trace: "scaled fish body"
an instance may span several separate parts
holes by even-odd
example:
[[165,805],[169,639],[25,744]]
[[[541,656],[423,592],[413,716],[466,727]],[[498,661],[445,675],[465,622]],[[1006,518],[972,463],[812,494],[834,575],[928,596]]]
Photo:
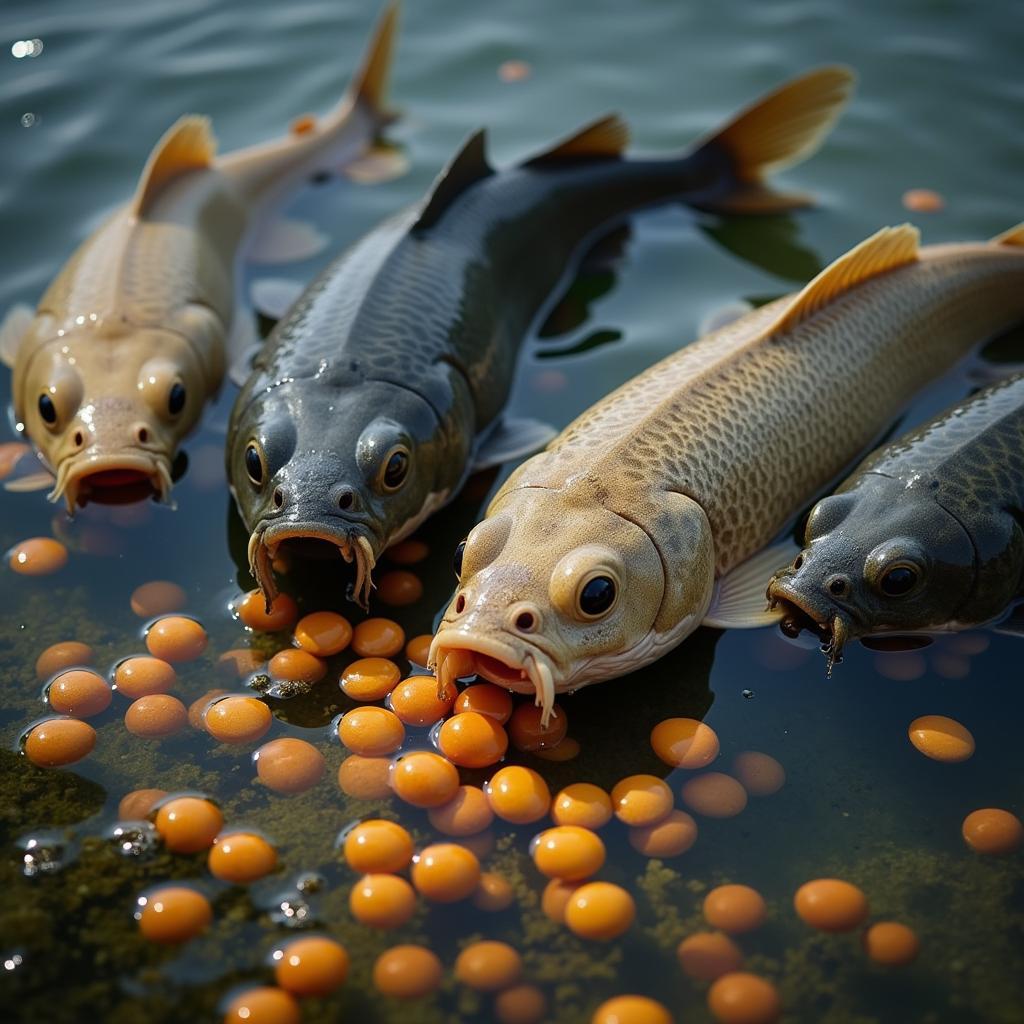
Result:
[[228,335],[244,340],[247,314],[236,313],[236,262],[268,207],[286,191],[318,172],[337,169],[365,153],[386,118],[380,103],[390,56],[397,9],[391,7],[381,19],[361,71],[341,103],[321,121],[299,119],[288,137],[218,157],[208,119],[190,115],[179,120],[153,149],[132,200],[117,210],[83,243],[52,282],[34,313],[23,306],[12,312],[3,326],[3,355],[12,368],[15,416],[56,479],[50,500],[65,498],[69,512],[107,486],[146,481],[163,500],[171,490],[171,465],[179,442],[197,422],[205,403],[219,388],[229,360]]
[[872,442],[921,386],[944,370],[976,343],[1024,315],[1024,252],[1019,231],[989,243],[941,245],[918,250],[916,229],[906,226],[881,230],[826,269],[800,293],[762,307],[655,365],[585,412],[542,452],[522,465],[502,487],[461,551],[461,582],[433,641],[429,660],[442,682],[475,672],[502,684],[529,693],[549,712],[555,694],[637,669],[678,643],[701,623],[747,625],[767,622],[765,591],[773,570],[790,559],[753,558],[798,510]]
[[1024,375],[992,385],[866,458],[832,495],[818,502],[810,514],[804,538],[805,547],[791,566],[774,576],[769,589],[770,600],[798,608],[830,636],[830,661],[838,659],[844,640],[876,633],[956,630],[991,621],[1022,593],[1024,559]]
[[525,431],[499,419],[509,393],[518,346],[585,241],[629,211],[671,197],[709,208],[766,211],[801,205],[803,198],[777,195],[760,184],[765,172],[801,159],[818,146],[848,96],[853,76],[844,68],[822,68],[788,84],[744,112],[715,136],[682,158],[625,161],[626,126],[610,116],[521,166],[497,172],[487,164],[482,131],[472,137],[438,180],[426,202],[380,225],[342,256],[313,284],[274,330],[234,408],[229,437],[228,472],[243,520],[250,533],[250,569],[269,601],[276,590],[271,563],[280,544],[320,547],[356,562],[355,597],[366,604],[376,558],[455,494],[470,470],[534,450],[551,436],[538,424]]

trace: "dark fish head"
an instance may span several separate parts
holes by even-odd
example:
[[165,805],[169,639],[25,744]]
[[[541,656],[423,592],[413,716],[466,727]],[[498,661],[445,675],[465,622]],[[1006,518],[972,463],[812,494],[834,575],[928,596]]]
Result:
[[323,386],[314,379],[285,382],[266,392],[239,414],[233,425],[228,468],[235,496],[246,527],[250,530],[249,559],[253,575],[268,600],[276,593],[271,564],[281,546],[299,555],[333,550],[355,566],[354,597],[365,606],[372,585],[371,572],[384,549],[412,531],[426,515],[449,498],[448,490],[436,491],[442,444],[438,416],[419,394],[397,385],[372,381],[344,389]]
[[808,520],[804,547],[792,564],[774,577],[767,592],[770,602],[788,606],[815,626],[829,644],[831,662],[837,661],[846,640],[877,633],[916,632],[942,628],[956,622],[957,614],[971,594],[976,575],[973,541],[958,520],[937,503],[924,480],[911,483],[875,474],[866,474],[856,489],[830,496],[817,503]]

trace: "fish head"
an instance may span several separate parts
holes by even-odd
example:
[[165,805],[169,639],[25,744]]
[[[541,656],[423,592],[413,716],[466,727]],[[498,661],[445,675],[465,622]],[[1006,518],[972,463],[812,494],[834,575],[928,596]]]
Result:
[[928,481],[916,478],[910,482],[868,472],[856,488],[824,498],[812,510],[805,533],[805,545],[791,565],[773,577],[768,590],[769,602],[790,606],[813,621],[828,642],[831,662],[838,660],[845,640],[878,633],[911,633],[941,627],[956,620],[958,610],[969,597],[977,574],[973,541],[957,518],[935,501]]

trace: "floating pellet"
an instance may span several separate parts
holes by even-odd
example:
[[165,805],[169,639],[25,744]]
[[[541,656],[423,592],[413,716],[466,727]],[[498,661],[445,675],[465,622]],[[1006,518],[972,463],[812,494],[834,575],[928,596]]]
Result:
[[183,588],[171,581],[158,580],[142,584],[134,590],[130,598],[130,605],[134,614],[145,620],[181,610],[187,605],[187,595]]
[[188,720],[188,713],[183,703],[175,697],[168,694],[158,693],[138,698],[127,708],[124,718],[125,726],[133,735],[150,739],[157,739],[174,735],[186,727]]
[[373,706],[368,706],[354,709],[344,714],[338,723],[338,736],[342,743],[350,750],[363,756],[379,756],[392,753],[400,748],[404,740],[405,732],[404,726],[397,716],[387,709]]
[[352,885],[349,898],[350,912],[359,922],[369,927],[388,929],[400,927],[410,920],[416,910],[416,895],[412,887],[405,879],[393,874],[366,874]]
[[94,659],[93,649],[87,644],[76,641],[62,641],[47,647],[39,656],[35,664],[36,677],[40,680],[45,680],[62,670],[74,667],[83,667],[91,665]]
[[11,569],[22,575],[33,576],[40,576],[52,574],[63,568],[68,560],[68,549],[56,539],[44,537],[36,537],[20,542],[10,550],[8,560]]
[[395,822],[383,819],[371,819],[360,823],[348,831],[344,843],[343,850],[346,861],[352,869],[361,873],[393,873],[401,871],[411,862],[414,850],[412,837],[407,830]]
[[395,686],[400,680],[401,674],[397,664],[386,658],[364,658],[353,662],[345,668],[341,675],[340,686],[347,696],[356,701],[367,702],[382,700]]
[[275,792],[293,794],[308,790],[319,782],[325,772],[325,761],[323,755],[311,744],[298,738],[284,737],[266,743],[255,752],[254,757],[258,777],[262,783]]
[[506,723],[512,715],[514,706],[511,695],[506,691],[491,683],[479,683],[467,687],[458,694],[453,705],[453,711],[459,713],[472,711],[494,719],[500,724]]
[[583,938],[606,941],[616,938],[629,929],[635,919],[636,909],[632,896],[624,889],[611,883],[603,882],[589,882],[581,886],[572,893],[565,908],[565,923],[574,933]]
[[391,787],[402,800],[420,808],[438,807],[449,802],[456,796],[459,786],[459,777],[456,767],[439,755],[427,752],[413,752],[394,761],[391,768]]
[[200,797],[178,797],[163,804],[159,807],[154,824],[168,850],[177,853],[195,853],[208,849],[223,826],[223,815],[217,806],[210,801]]
[[478,991],[492,992],[504,989],[519,981],[522,973],[522,960],[518,952],[506,943],[495,941],[479,941],[466,946],[457,957],[454,970],[457,980],[463,984]]
[[404,945],[391,948],[379,956],[373,967],[373,981],[378,991],[387,996],[400,999],[418,999],[431,993],[439,987],[443,972],[441,961],[432,951],[418,945]]
[[217,668],[225,675],[230,678],[244,679],[261,669],[264,664],[264,658],[256,651],[250,648],[234,648],[225,652],[218,657]]
[[577,882],[568,882],[555,878],[548,882],[542,893],[541,902],[542,911],[552,920],[560,924],[565,924],[565,913],[570,899],[574,893],[583,883]]
[[474,712],[463,712],[446,719],[438,732],[438,745],[442,753],[454,764],[470,768],[480,768],[492,765],[503,757],[508,747],[508,738],[503,727],[493,719]]
[[517,749],[527,752],[556,747],[566,736],[568,725],[567,716],[559,704],[553,705],[553,713],[546,727],[541,724],[543,709],[531,703],[524,702],[519,704],[514,710],[507,724],[510,740]]
[[94,671],[86,669],[72,669],[62,673],[53,679],[47,689],[47,698],[52,709],[59,714],[68,715],[80,718],[87,718],[100,714],[109,707],[112,699],[112,692],[110,686],[104,678]]
[[609,1000],[600,1005],[591,1019],[591,1024],[674,1024],[671,1014],[661,1003],[647,997],[636,995],[622,995]]
[[391,782],[391,759],[387,757],[368,757],[352,754],[343,761],[338,770],[338,785],[343,792],[356,799],[367,800],[385,800],[392,795]]
[[398,543],[387,549],[386,557],[395,564],[402,565],[415,564],[424,560],[429,554],[429,546],[419,539],[408,539]]
[[720,1024],[772,1024],[781,1016],[782,1006],[778,991],[772,983],[758,976],[744,972],[734,972],[720,977],[712,984],[708,992],[708,1005],[712,1014]]
[[703,768],[717,757],[720,746],[718,736],[711,727],[696,719],[686,718],[669,718],[654,727],[651,734],[651,744],[654,751],[661,760],[674,767],[693,769]]
[[491,912],[497,912],[508,908],[514,901],[514,891],[510,883],[501,875],[491,872],[486,872],[481,875],[476,891],[473,896],[473,903],[479,909]]
[[277,864],[277,851],[267,840],[255,833],[235,832],[219,836],[214,843],[208,855],[208,868],[216,878],[234,883],[249,883],[264,877],[273,871]]
[[557,825],[574,825],[590,829],[600,828],[609,822],[613,815],[612,803],[609,794],[599,787],[589,783],[575,783],[566,787],[556,794],[552,802],[551,816]]
[[614,786],[611,792],[611,800],[615,815],[626,824],[633,827],[648,827],[666,818],[673,808],[673,795],[671,789],[663,780],[652,775],[640,774],[624,778]]
[[764,753],[753,751],[746,751],[737,754],[732,763],[733,774],[750,796],[762,797],[772,795],[780,790],[785,783],[786,775],[783,766],[774,758]]
[[215,739],[225,743],[250,743],[259,740],[270,728],[273,717],[267,705],[255,697],[241,696],[228,696],[216,700],[208,706],[203,717],[205,728]]
[[122,820],[130,821],[147,819],[154,806],[167,795],[166,790],[151,788],[149,789],[141,789],[129,792],[120,800],[118,808],[118,817]]
[[794,897],[794,905],[797,913],[804,922],[813,927],[830,932],[842,932],[854,930],[862,924],[868,915],[868,902],[863,892],[854,885],[839,879],[819,879],[806,883],[800,887]]
[[444,693],[439,693],[438,683],[434,676],[411,676],[401,683],[390,694],[390,706],[394,713],[407,725],[418,727],[429,727],[450,713],[456,690],[450,687]]
[[426,898],[435,902],[455,902],[470,897],[476,889],[480,879],[481,871],[477,857],[463,846],[452,843],[440,843],[425,847],[414,860],[411,875],[416,890]]
[[479,833],[491,825],[494,815],[487,798],[483,791],[476,786],[460,785],[451,800],[439,806],[430,808],[428,814],[431,825],[437,830],[449,836],[465,837]]
[[412,664],[425,668],[428,661],[429,651],[433,638],[432,634],[424,634],[413,637],[406,643],[405,652],[406,657]]
[[244,595],[235,605],[235,610],[242,623],[255,631],[266,632],[275,632],[292,628],[298,620],[298,606],[293,598],[286,594],[278,594],[270,603],[270,610],[267,610],[264,596],[258,589]]
[[498,1024],[540,1024],[547,1015],[547,1000],[542,990],[536,986],[528,984],[517,984],[495,995],[494,1011]]
[[301,649],[319,658],[331,657],[346,649],[351,641],[353,630],[349,621],[339,614],[327,611],[310,613],[300,619],[296,625],[294,633],[296,642]]
[[391,658],[402,652],[405,644],[405,633],[401,626],[392,620],[378,617],[366,619],[355,627],[351,644],[353,650],[361,657],[380,657]]
[[141,933],[147,940],[163,944],[179,944],[189,940],[207,929],[212,920],[212,908],[206,897],[196,890],[183,886],[168,886],[154,891],[139,899],[140,910],[136,914]]
[[706,895],[703,904],[703,912],[706,920],[714,927],[731,934],[739,934],[753,930],[763,924],[767,916],[767,908],[763,897],[755,890],[749,886],[737,884],[717,886]]
[[274,952],[272,956],[276,981],[280,988],[298,997],[320,997],[328,995],[343,985],[347,977],[349,966],[349,955],[342,945],[326,937],[311,936],[294,940]]
[[732,817],[742,812],[747,803],[747,795],[741,784],[730,776],[717,772],[709,772],[694,777],[684,784],[681,791],[681,797],[690,810],[707,817],[720,818]]
[[689,814],[680,810],[673,810],[664,819],[650,826],[631,828],[629,832],[629,843],[639,853],[648,857],[664,859],[682,855],[692,847],[696,841],[698,833],[697,824]]
[[92,726],[75,718],[49,718],[32,727],[25,737],[23,747],[25,754],[33,764],[42,767],[57,767],[75,763],[89,754],[95,746],[96,734]]
[[700,932],[691,935],[682,940],[677,949],[677,957],[683,972],[693,979],[699,981],[713,981],[722,976],[739,970],[743,962],[743,953],[733,940],[721,932]]
[[275,681],[297,682],[312,684],[323,678],[327,670],[326,663],[320,658],[302,649],[286,649],[273,654],[268,663],[268,672]]
[[547,829],[536,837],[532,845],[532,854],[535,865],[541,873],[549,877],[572,881],[579,881],[590,877],[598,871],[604,863],[606,854],[603,842],[593,831],[579,826],[567,825]]
[[139,656],[126,659],[117,665],[114,672],[114,683],[119,693],[132,700],[161,693],[166,693],[173,689],[177,681],[177,674],[172,665],[162,659],[145,656]]
[[996,808],[983,808],[970,813],[965,819],[962,826],[962,835],[969,846],[978,853],[994,855],[1002,855],[1014,852],[1019,849],[1024,841],[1024,826],[1018,818],[1008,811]]
[[224,1024],[300,1024],[301,1016],[299,1005],[291,994],[280,988],[267,986],[249,989],[234,997],[228,1004],[224,1019]]
[[168,616],[157,620],[151,625],[146,635],[146,645],[151,654],[171,663],[192,661],[200,657],[204,652],[208,644],[208,637],[201,624],[192,619],[180,616]]
[[904,966],[913,962],[918,956],[920,949],[920,942],[914,931],[907,926],[898,922],[887,921],[874,923],[864,932],[863,945],[869,957],[876,962],[888,966]]
[[950,718],[938,715],[926,715],[918,718],[911,722],[908,732],[910,740],[915,748],[931,759],[947,763],[955,763],[965,761],[973,755],[975,748],[975,742],[971,733],[961,724]]
[[404,570],[394,570],[381,575],[377,583],[377,597],[385,604],[396,607],[407,606],[416,603],[423,596],[423,583],[414,573]]

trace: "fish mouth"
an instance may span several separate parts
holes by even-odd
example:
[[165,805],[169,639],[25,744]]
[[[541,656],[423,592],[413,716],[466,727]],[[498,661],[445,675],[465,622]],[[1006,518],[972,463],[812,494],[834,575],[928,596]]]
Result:
[[119,504],[142,500],[154,494],[161,502],[169,504],[172,485],[170,459],[166,454],[135,449],[124,449],[116,452],[91,453],[87,451],[66,457],[58,465],[54,487],[47,498],[56,503],[63,498],[69,515],[73,515],[76,507],[83,506],[89,501],[108,504]]
[[437,676],[439,693],[444,693],[454,686],[457,679],[473,675],[480,676],[495,684],[516,692],[535,694],[535,705],[542,708],[541,725],[546,728],[551,718],[556,716],[554,701],[560,682],[555,679],[562,674],[551,657],[532,644],[517,642],[516,646],[496,638],[480,636],[468,630],[450,627],[440,629],[433,639],[428,657],[428,667]]
[[791,585],[785,576],[776,576],[770,583],[767,593],[770,608],[783,607],[784,615],[782,626],[784,632],[795,637],[803,627],[818,635],[827,658],[827,677],[831,677],[835,665],[841,663],[843,650],[850,637],[860,634],[851,615],[834,607],[824,608]]

